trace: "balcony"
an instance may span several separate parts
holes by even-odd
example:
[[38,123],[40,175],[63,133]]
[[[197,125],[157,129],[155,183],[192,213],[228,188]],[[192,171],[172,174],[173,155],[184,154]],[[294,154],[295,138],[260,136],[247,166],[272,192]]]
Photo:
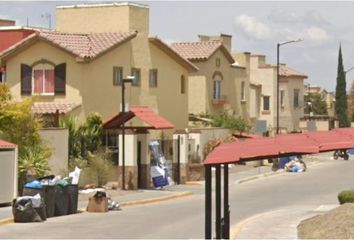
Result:
[[213,98],[212,101],[212,105],[217,106],[223,106],[227,101],[226,102],[226,98],[227,100],[226,95],[221,95],[220,98]]

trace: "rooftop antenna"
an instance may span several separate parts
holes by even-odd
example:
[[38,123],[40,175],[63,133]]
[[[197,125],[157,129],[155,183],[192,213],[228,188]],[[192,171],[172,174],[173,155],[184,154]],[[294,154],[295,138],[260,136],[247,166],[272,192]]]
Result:
[[45,19],[48,20],[49,29],[51,29],[51,14],[49,13],[44,13],[46,14],[41,14],[42,19],[43,18],[47,18]]
[[29,27],[29,17],[27,15],[26,24],[27,22],[27,27]]

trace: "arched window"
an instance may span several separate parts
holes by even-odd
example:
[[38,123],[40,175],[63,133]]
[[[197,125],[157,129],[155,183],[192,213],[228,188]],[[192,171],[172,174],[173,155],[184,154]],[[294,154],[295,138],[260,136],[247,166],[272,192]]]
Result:
[[219,72],[215,72],[213,75],[213,99],[218,100],[222,99],[221,98],[221,83],[223,78],[221,73]]
[[185,77],[186,76],[182,75],[180,81],[180,88],[181,94],[185,94],[186,92],[186,86]]

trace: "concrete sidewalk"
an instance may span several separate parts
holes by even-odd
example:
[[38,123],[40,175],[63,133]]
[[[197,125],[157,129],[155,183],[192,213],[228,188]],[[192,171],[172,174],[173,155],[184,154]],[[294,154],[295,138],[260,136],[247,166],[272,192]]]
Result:
[[253,216],[240,222],[231,228],[230,239],[298,239],[297,232],[297,227],[300,222],[305,219],[312,217],[316,215],[322,214],[339,206],[340,205],[322,205],[318,206],[301,206],[285,208],[259,214]]

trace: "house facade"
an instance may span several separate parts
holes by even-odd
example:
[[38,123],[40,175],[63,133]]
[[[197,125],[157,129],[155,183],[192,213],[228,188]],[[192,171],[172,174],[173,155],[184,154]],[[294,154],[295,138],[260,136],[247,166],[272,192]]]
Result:
[[[234,58],[247,68],[249,68],[250,86],[250,117],[253,123],[256,121],[263,121],[266,125],[266,130],[271,133],[275,133],[277,124],[277,66],[268,64],[266,62],[266,57],[262,55],[251,54],[246,52],[247,53],[242,53],[234,54]],[[303,83],[307,76],[297,71],[290,68],[284,64],[280,64],[279,69],[279,128],[281,132],[288,132],[300,130],[299,123],[300,119],[303,115],[303,109],[304,105],[303,100],[304,90]],[[249,63],[246,61],[243,59],[249,59]]]
[[226,112],[232,115],[241,116],[247,119],[249,114],[248,112],[249,96],[249,79],[245,68],[236,65],[231,53],[231,35],[222,34],[219,36],[211,36],[199,35],[199,41],[195,42],[189,42],[173,43],[171,46],[174,50],[197,66],[199,70],[189,75],[188,80],[188,89],[189,93],[188,108],[188,112],[193,115],[218,114]]

